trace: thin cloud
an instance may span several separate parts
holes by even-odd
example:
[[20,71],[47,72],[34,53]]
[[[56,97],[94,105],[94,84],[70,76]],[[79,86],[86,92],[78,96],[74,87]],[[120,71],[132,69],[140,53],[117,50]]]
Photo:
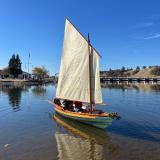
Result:
[[153,34],[149,36],[144,38],[145,40],[154,39],[160,38],[160,33],[155,33],[157,34]]
[[160,19],[160,15],[151,15],[153,16],[146,17],[146,19],[155,20],[159,20]]
[[155,25],[155,23],[153,22],[143,22],[145,23],[141,23],[134,26],[133,28],[147,28]]

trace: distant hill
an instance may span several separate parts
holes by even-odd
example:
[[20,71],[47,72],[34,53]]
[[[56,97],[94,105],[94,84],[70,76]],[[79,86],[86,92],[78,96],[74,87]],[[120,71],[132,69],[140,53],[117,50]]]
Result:
[[101,71],[100,74],[101,76],[114,77],[141,77],[139,78],[146,77],[160,77],[160,66],[155,66],[151,67],[145,67],[142,69],[141,70],[138,66],[136,69],[126,69],[122,67],[122,69],[118,69],[114,70],[110,69],[109,71]]

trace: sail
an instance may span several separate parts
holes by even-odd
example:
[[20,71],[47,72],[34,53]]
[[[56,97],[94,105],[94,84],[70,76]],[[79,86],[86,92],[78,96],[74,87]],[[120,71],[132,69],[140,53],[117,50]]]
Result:
[[103,102],[102,99],[101,87],[100,80],[99,65],[99,61],[100,57],[99,56],[94,49],[90,47],[90,53],[91,51],[90,58],[91,56],[91,61],[90,65],[91,65],[90,69],[91,75],[91,83],[92,99],[93,103],[98,104],[96,103],[101,103]]
[[[59,98],[72,100],[86,102],[90,103],[90,94],[89,65],[89,60],[88,43],[85,38],[81,35],[73,25],[66,19],[65,31],[64,38],[62,54],[60,70],[57,89],[56,92],[56,97]],[[94,49],[90,46],[90,47],[93,51],[93,58],[92,60],[94,61],[92,66],[93,68],[91,73],[92,75],[92,81],[94,82],[91,88],[93,94],[92,95],[92,101],[95,103],[102,103],[102,99],[99,78],[99,57]]]

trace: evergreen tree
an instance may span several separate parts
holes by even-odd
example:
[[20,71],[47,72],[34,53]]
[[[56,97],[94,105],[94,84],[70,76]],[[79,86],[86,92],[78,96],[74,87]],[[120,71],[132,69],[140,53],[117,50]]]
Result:
[[9,61],[8,70],[9,68],[9,74],[14,75],[14,66],[15,58],[15,54],[13,54]]
[[121,68],[122,73],[123,72],[127,71],[126,70],[124,66]]
[[16,56],[16,73],[17,75],[22,73],[21,64],[22,64],[18,54]]
[[140,71],[140,67],[138,65],[136,68],[136,71]]
[[14,77],[18,77],[18,75],[22,73],[21,64],[22,64],[18,54],[17,53],[16,57],[14,53],[9,61],[8,67],[9,71],[9,74],[13,75]]

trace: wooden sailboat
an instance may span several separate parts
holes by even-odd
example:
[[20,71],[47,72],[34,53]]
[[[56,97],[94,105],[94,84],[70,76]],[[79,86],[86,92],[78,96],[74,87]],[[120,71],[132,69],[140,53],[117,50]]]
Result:
[[96,50],[90,43],[89,35],[87,40],[75,27],[67,18],[66,20],[64,38],[62,55],[58,83],[56,93],[56,98],[66,100],[77,101],[89,104],[90,111],[85,113],[81,112],[75,112],[63,109],[62,106],[58,105],[53,102],[51,102],[57,112],[63,116],[69,118],[83,122],[100,128],[104,128],[108,126],[112,121],[112,119],[108,113],[102,112],[95,110],[95,104],[103,104],[101,89],[99,71],[99,64],[100,54]]

